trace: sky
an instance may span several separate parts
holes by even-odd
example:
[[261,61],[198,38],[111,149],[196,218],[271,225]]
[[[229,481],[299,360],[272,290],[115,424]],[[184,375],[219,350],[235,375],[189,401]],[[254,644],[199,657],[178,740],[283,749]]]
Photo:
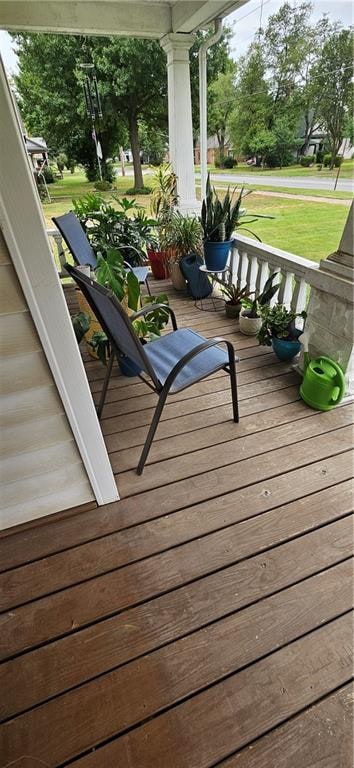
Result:
[[[262,10],[262,26],[265,26],[269,16],[277,12],[284,0],[262,0],[250,0],[248,3],[232,14],[227,19],[228,23],[232,25],[234,34],[230,43],[232,56],[236,59],[245,53],[260,24],[260,16]],[[316,22],[325,12],[330,19],[340,21],[343,26],[349,26],[354,24],[354,17],[352,0],[314,0],[313,4],[312,21]],[[17,57],[13,50],[13,44],[8,33],[0,30],[0,51],[4,61],[6,70],[10,74],[16,73],[17,67]],[[295,4],[301,0],[291,0]]]

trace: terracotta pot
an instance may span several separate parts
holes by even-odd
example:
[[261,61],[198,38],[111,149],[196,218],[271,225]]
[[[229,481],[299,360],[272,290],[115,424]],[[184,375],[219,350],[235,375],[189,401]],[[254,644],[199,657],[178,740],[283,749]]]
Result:
[[245,312],[248,310],[242,309],[239,316],[239,330],[245,335],[253,336],[258,333],[262,325],[262,321],[261,317],[251,318],[245,316]]
[[162,280],[168,278],[167,259],[167,254],[163,251],[155,251],[151,249],[148,249],[148,253],[149,261],[152,271],[154,278]]
[[239,315],[241,308],[241,304],[232,304],[228,302],[225,302],[225,306],[226,316],[230,318],[236,319]]
[[178,262],[170,262],[169,265],[170,278],[174,287],[177,291],[184,291],[186,288],[186,282],[184,277],[181,271],[180,266]]

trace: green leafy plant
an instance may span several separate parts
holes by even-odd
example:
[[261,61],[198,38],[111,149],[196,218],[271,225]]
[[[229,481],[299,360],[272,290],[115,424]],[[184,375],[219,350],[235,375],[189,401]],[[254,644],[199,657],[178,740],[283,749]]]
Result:
[[154,305],[159,304],[169,305],[169,300],[167,294],[162,293],[156,296],[144,296],[141,304],[145,307],[146,306],[151,305],[152,312],[144,316],[147,318],[153,323],[156,335],[160,335],[160,332],[164,326],[168,323],[169,318],[169,314],[168,310],[161,308],[156,309]]
[[201,253],[202,243],[202,233],[200,221],[196,216],[190,215],[184,215],[177,211],[173,211],[171,215],[170,219],[166,227],[164,244],[166,249],[170,247],[171,251],[169,255],[170,261],[179,263],[182,257],[191,253]]
[[257,214],[250,214],[254,218],[243,220],[246,213],[241,207],[242,200],[251,193],[251,189],[246,191],[242,188],[239,192],[235,201],[234,198],[237,187],[230,195],[230,187],[228,187],[223,201],[220,200],[216,191],[211,185],[210,178],[210,174],[208,174],[205,199],[203,200],[200,220],[205,241],[221,242],[230,240],[235,229],[239,228],[250,232],[256,239],[260,241],[259,237],[245,226],[252,223],[260,218],[272,218],[274,217]]
[[306,312],[298,313],[293,312],[287,309],[284,305],[277,304],[272,307],[266,305],[261,308],[262,325],[260,330],[257,335],[257,339],[261,345],[271,346],[273,337],[290,341],[294,341],[298,339],[298,334],[295,323],[297,317],[302,317],[305,321],[306,317]]
[[248,297],[242,298],[242,303],[246,310],[244,316],[251,318],[256,318],[260,316],[260,312],[262,308],[269,304],[274,295],[276,294],[280,287],[280,283],[273,285],[273,281],[276,277],[278,273],[272,273],[266,281],[262,292],[252,301]]
[[177,177],[173,170],[169,162],[158,167],[154,174],[151,185],[151,192],[150,205],[153,216],[158,219],[164,218],[174,209],[178,202],[177,187]]
[[101,331],[97,331],[91,336],[90,344],[93,349],[96,353],[99,360],[105,365],[106,365],[110,355],[110,348],[109,341],[104,331],[102,329]]
[[146,257],[146,247],[153,237],[153,233],[156,221],[147,216],[143,207],[134,200],[126,198],[120,199],[113,193],[109,200],[105,200],[99,195],[89,194],[73,202],[74,211],[79,218],[96,253],[106,258],[108,252],[113,248],[124,251],[124,258],[133,266],[139,265]]
[[233,306],[238,306],[252,294],[248,290],[247,286],[240,290],[236,285],[224,283],[224,282],[215,276],[214,277],[214,281],[220,284],[221,293],[226,297],[225,302]]
[[83,312],[79,312],[71,317],[73,327],[78,344],[81,342],[85,334],[89,330],[90,324],[90,319],[88,315]]
[[126,295],[129,308],[136,311],[139,305],[140,293],[139,281],[132,271],[125,271],[123,256],[115,249],[109,249],[106,254],[106,259],[99,255],[97,259],[96,278],[97,282],[111,289],[120,302]]

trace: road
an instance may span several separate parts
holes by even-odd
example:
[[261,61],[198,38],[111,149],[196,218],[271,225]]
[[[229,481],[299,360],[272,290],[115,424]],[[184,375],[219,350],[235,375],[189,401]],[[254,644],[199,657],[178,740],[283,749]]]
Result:
[[[299,188],[303,189],[324,190],[329,191],[334,189],[334,180],[330,178],[320,178],[316,176],[307,177],[281,176],[263,176],[257,173],[244,174],[238,173],[223,174],[211,173],[211,180],[215,182],[228,182],[231,184],[253,184],[259,186],[270,186],[288,188]],[[339,179],[337,186],[337,191],[354,192],[354,181],[350,179]],[[196,177],[200,179],[200,173],[196,173]]]

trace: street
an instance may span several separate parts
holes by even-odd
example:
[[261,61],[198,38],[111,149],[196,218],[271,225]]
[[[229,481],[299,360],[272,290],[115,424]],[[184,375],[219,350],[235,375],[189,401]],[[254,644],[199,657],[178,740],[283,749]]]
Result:
[[[241,185],[242,183],[260,186],[270,186],[288,188],[294,188],[320,190],[327,190],[329,191],[334,189],[334,179],[330,178],[320,178],[320,174],[316,176],[307,177],[301,176],[296,177],[292,176],[262,176],[261,173],[251,173],[247,174],[237,173],[220,174],[216,173],[211,173],[211,180],[215,182],[221,182]],[[339,179],[337,186],[337,191],[354,192],[354,179]],[[196,178],[200,179],[200,173],[196,173]]]

